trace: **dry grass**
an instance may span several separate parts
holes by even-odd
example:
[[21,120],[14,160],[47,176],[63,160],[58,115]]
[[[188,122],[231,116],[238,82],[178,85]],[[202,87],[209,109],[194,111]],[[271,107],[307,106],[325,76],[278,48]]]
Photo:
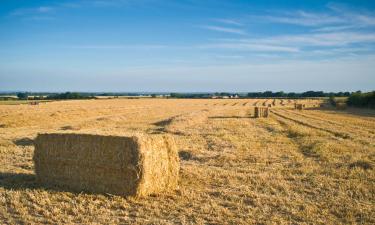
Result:
[[[266,100],[189,100],[139,99],[135,100],[96,100],[53,102],[40,105],[36,107],[26,105],[10,106],[0,106],[0,221],[5,224],[21,224],[38,223],[59,224],[63,223],[148,224],[265,224],[281,223],[304,224],[375,224],[375,211],[375,142],[375,111],[352,110],[338,111],[324,108],[320,109],[293,110],[294,101],[285,100],[282,105],[276,102],[268,118],[252,119],[254,106],[261,106]],[[168,133],[175,138],[181,160],[179,187],[175,192],[155,195],[146,198],[136,199],[107,195],[70,192],[66,189],[45,187],[36,182],[32,157],[34,149],[33,141],[38,132],[80,132],[96,134],[127,135],[132,132],[155,133]],[[179,131],[169,130],[171,125]],[[267,100],[266,105],[274,100]]]

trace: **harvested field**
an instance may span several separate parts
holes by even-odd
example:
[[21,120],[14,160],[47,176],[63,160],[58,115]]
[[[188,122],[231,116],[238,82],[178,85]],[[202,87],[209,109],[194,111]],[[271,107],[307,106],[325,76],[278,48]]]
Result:
[[[94,223],[105,224],[273,224],[375,224],[375,112],[371,110],[354,109],[338,110],[333,107],[308,107],[302,111],[294,110],[294,103],[310,105],[323,103],[319,100],[227,99],[193,99],[189,100],[163,99],[109,99],[105,100],[86,100],[50,102],[36,106],[26,105],[0,105],[0,220],[2,224],[90,224]],[[177,189],[140,198],[124,197],[108,194],[78,193],[63,187],[45,185],[37,181],[33,160],[35,138],[38,133],[57,133],[78,133],[111,136],[131,136],[137,133],[148,135],[170,135],[175,140],[181,165]],[[253,119],[254,106],[265,106],[274,103],[267,118]]]

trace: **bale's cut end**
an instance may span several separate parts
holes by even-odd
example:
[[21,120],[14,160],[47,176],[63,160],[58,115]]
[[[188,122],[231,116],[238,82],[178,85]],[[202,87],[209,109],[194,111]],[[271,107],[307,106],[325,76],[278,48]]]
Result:
[[127,137],[123,136],[109,136],[85,134],[67,133],[52,133],[48,134],[39,134],[35,142],[35,150],[34,155],[35,171],[39,182],[46,185],[57,185],[77,192],[86,191],[97,193],[105,193],[126,196],[146,196],[150,194],[163,192],[175,189],[177,187],[179,168],[179,160],[176,146],[172,138],[165,135],[139,135]]

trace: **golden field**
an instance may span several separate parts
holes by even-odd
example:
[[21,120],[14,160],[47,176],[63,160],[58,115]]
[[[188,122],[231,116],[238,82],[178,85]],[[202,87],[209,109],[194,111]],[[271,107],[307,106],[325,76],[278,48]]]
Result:
[[[375,224],[375,112],[370,110],[349,109],[344,111],[338,111],[328,107],[321,108],[313,107],[301,111],[293,110],[293,102],[277,99],[272,106],[269,118],[252,118],[255,106],[272,104],[273,100],[257,99],[180,99],[115,99],[111,100],[83,100],[50,102],[37,105],[0,105],[0,224]],[[111,134],[151,133],[168,133],[173,135],[178,147],[181,164],[179,188],[175,191],[138,199],[86,193],[76,193],[54,187],[44,187],[36,182],[33,170],[33,139],[42,132],[69,132]],[[311,101],[303,100],[307,104],[316,104],[318,100]]]

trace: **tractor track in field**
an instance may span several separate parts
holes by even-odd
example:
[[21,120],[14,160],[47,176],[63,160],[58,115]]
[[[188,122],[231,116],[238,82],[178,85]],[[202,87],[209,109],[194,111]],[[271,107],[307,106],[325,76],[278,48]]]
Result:
[[351,136],[345,133],[342,133],[334,131],[321,127],[310,124],[300,120],[289,117],[278,112],[275,112],[275,110],[270,110],[270,114],[271,113],[277,116],[294,122],[301,125],[307,126],[307,127],[319,130],[324,131],[328,133],[332,134],[337,137],[340,137],[346,139],[353,139]]
[[292,111],[288,111],[284,109],[280,109],[284,112],[291,114],[293,114],[317,121],[326,123],[343,128],[349,128],[353,131],[363,133],[363,131],[365,131],[372,134],[375,134],[375,132],[372,130],[364,129],[363,127],[351,126],[350,125],[332,121],[333,120],[324,119],[312,115],[304,114]]
[[349,134],[346,132],[341,132],[333,131],[327,128],[315,125],[312,124],[295,118],[292,118],[286,115],[284,115],[278,112],[275,112],[275,110],[271,110],[270,113],[272,113],[272,114],[282,118],[296,123],[307,127],[325,132],[329,133],[337,137],[344,139],[349,139],[349,140],[370,146],[373,146],[374,144],[358,137],[354,137],[353,135]]
[[[336,120],[340,121],[341,124],[348,124],[349,120],[351,123],[354,122],[352,125],[355,125],[355,127],[364,127],[368,130],[374,130],[370,128],[374,125],[375,125],[375,120],[374,120],[371,118],[367,118],[365,119],[356,117],[355,119],[349,116],[350,115],[345,115],[326,113],[325,115],[326,120]],[[314,111],[314,110],[309,112],[311,116],[318,117],[320,116],[316,114],[319,112],[323,112],[321,111]],[[371,132],[375,134],[375,131]]]
[[[290,123],[294,123],[294,121],[289,120],[282,117],[278,117],[280,118],[276,118],[276,122],[282,127],[282,131],[278,132],[282,135],[287,138],[290,142],[294,144],[298,153],[302,155],[305,160],[310,160],[308,161],[317,163],[321,160],[320,159],[319,155],[311,153],[311,149],[313,145],[311,145],[303,143],[300,138],[291,137],[289,133],[290,132],[290,128],[288,126],[288,122]],[[310,134],[308,138],[311,138]],[[300,125],[304,126],[305,125],[299,124]]]

